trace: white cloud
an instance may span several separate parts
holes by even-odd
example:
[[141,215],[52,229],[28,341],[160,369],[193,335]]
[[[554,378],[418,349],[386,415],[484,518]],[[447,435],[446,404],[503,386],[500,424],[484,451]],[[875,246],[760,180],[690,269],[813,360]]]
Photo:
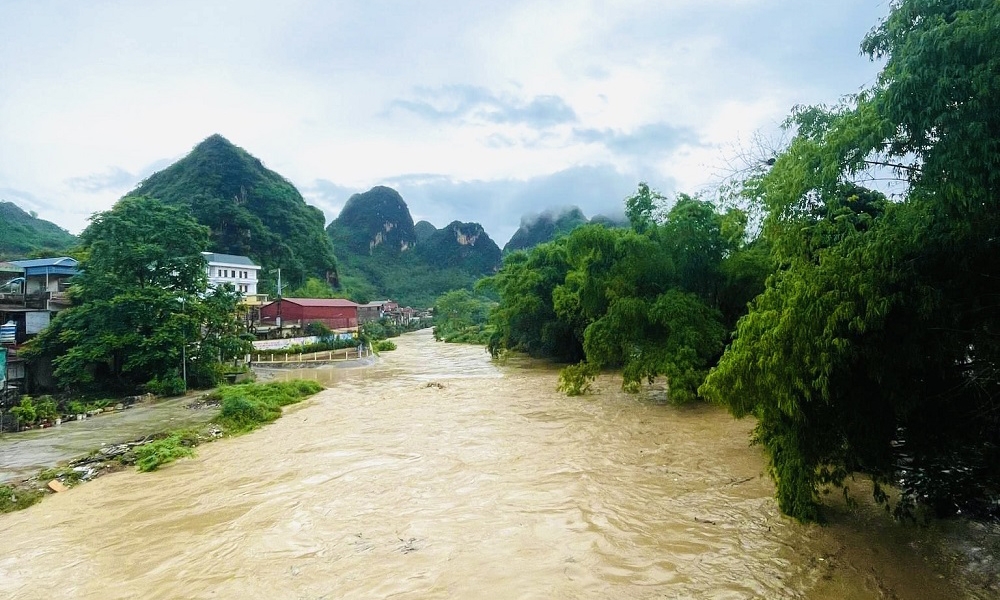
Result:
[[[0,198],[22,203],[76,234],[92,212],[106,209],[153,166],[181,157],[209,134],[220,133],[302,187],[304,195],[331,215],[338,194],[396,180],[415,215],[428,214],[441,227],[450,208],[457,220],[480,220],[501,243],[526,211],[544,210],[548,193],[556,207],[569,195],[595,206],[601,193],[614,205],[641,179],[661,183],[661,191],[694,190],[711,180],[721,151],[762,128],[773,128],[796,103],[832,102],[872,80],[877,67],[857,55],[860,38],[889,9],[885,3],[727,0],[668,2],[591,0],[443,1],[430,4],[303,1],[286,3],[245,0],[124,3],[106,0],[78,3],[41,0],[5,5],[0,38]],[[433,172],[441,177],[417,185],[403,175]],[[474,210],[476,194],[488,199],[484,210]]]

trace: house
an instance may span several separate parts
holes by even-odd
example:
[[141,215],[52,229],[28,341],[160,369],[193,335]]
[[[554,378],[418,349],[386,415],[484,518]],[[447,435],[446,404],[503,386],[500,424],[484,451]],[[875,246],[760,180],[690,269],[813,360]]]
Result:
[[205,259],[209,287],[216,287],[227,283],[233,285],[234,289],[244,295],[243,304],[250,306],[259,306],[267,301],[267,296],[259,294],[257,290],[258,277],[261,267],[255,264],[248,257],[236,255],[206,252],[201,252]]
[[69,307],[70,301],[67,292],[70,280],[78,271],[78,261],[70,256],[40,259],[15,260],[0,264],[0,324],[13,323],[16,329],[15,338],[17,345],[46,328],[54,314]]
[[261,329],[276,328],[280,331],[285,330],[303,330],[308,323],[319,322],[338,332],[358,330],[358,304],[348,300],[341,299],[280,298],[261,307],[260,316]]
[[398,304],[390,300],[381,300],[359,305],[358,310],[358,318],[360,324],[373,321],[377,321],[385,316],[390,312],[398,308]]

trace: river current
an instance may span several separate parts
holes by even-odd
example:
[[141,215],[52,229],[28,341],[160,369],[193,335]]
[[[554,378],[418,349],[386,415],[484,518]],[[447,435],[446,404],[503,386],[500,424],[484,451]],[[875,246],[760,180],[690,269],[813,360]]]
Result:
[[613,376],[599,378],[593,395],[573,399],[556,392],[557,370],[523,358],[497,364],[479,347],[435,343],[427,331],[404,335],[375,365],[352,369],[337,367],[278,373],[278,377],[310,376],[329,387],[257,433],[199,447],[196,455],[149,474],[118,472],[54,496],[23,512],[0,516],[0,598],[315,598],[901,598],[987,598],[996,593],[998,535],[988,528],[955,522],[919,527],[894,524],[863,500],[857,507],[832,500],[829,526],[802,525],[779,514],[761,450],[748,444],[752,421],[737,421],[716,406],[675,407],[663,402],[662,390],[627,396]]

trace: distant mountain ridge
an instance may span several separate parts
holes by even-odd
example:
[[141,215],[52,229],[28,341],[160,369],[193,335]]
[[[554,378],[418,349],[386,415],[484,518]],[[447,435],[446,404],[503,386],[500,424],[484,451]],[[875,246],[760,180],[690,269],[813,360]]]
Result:
[[30,254],[42,252],[61,253],[73,248],[78,242],[77,237],[53,223],[39,218],[34,214],[26,212],[12,202],[0,201],[0,256],[8,258],[23,258]]
[[336,286],[339,277],[337,263],[331,242],[324,230],[325,218],[321,210],[307,204],[294,185],[277,173],[266,168],[260,160],[216,133],[199,143],[188,155],[165,169],[150,176],[128,195],[144,195],[157,198],[166,203],[187,208],[198,222],[211,228],[212,251],[247,256],[257,261],[267,270],[281,267],[283,279],[290,285],[300,284],[308,277],[319,277]]
[[431,306],[438,296],[453,289],[469,287],[482,276],[492,274],[499,267],[501,254],[499,248],[479,223],[464,223],[455,221],[438,230],[426,220],[415,224],[405,202],[395,189],[378,185],[367,192],[352,195],[339,215],[326,228],[341,262],[343,273],[351,285],[365,287],[353,290],[366,297],[389,297],[412,306]]
[[406,204],[396,190],[383,186],[376,186],[367,192],[353,195],[350,197],[338,216],[328,227],[340,228],[345,232],[351,251],[358,253],[372,253],[376,247],[382,246],[395,252],[405,251],[416,244],[417,239],[412,218]]

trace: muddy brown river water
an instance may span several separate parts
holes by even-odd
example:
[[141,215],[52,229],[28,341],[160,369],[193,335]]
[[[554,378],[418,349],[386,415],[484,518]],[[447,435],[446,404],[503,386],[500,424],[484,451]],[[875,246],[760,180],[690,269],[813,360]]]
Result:
[[495,365],[479,347],[436,344],[427,331],[405,336],[373,366],[276,373],[276,377],[311,376],[329,388],[257,433],[200,447],[197,456],[150,474],[116,473],[49,498],[26,511],[0,516],[0,598],[539,598],[997,598],[997,531],[959,521],[922,527],[893,524],[865,502],[853,508],[832,502],[830,526],[803,526],[779,515],[760,450],[748,446],[749,421],[737,421],[715,406],[672,407],[657,393],[622,395],[613,377],[600,379],[593,396],[570,399],[556,392],[556,370],[524,359]]

